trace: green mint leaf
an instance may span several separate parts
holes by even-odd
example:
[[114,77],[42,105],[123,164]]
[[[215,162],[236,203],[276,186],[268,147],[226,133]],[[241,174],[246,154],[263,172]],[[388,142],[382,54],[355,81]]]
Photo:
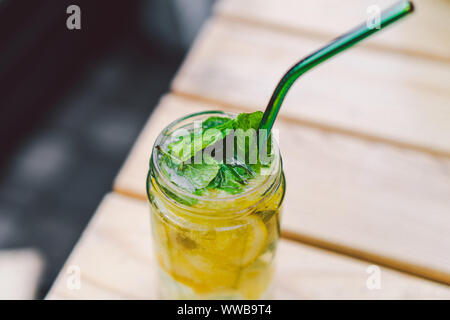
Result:
[[168,153],[158,146],[157,145],[157,150],[159,151],[161,156],[160,161],[160,167],[164,175],[168,177],[173,183],[182,188],[190,192],[194,192],[195,188],[191,182],[186,178],[185,178],[183,172],[182,174],[183,164],[179,160]]
[[170,153],[184,162],[191,158],[198,152],[214,144],[225,137],[233,127],[233,119],[219,120],[220,119],[225,119],[218,117],[211,117],[202,122],[206,124],[206,129],[200,131],[198,130],[194,133],[186,136],[182,136],[167,146]]
[[186,144],[188,140],[190,144],[193,138],[193,134],[192,134],[188,137],[190,138],[183,136],[178,137],[178,139],[172,142],[167,146],[167,150],[168,150],[170,154],[176,156],[181,161],[182,156],[185,148],[186,148]]
[[219,188],[231,194],[237,194],[241,192],[242,190],[242,184],[238,182],[236,177],[232,170],[231,170],[229,166],[225,165],[221,165],[219,173],[220,177],[220,184]]
[[217,127],[229,121],[230,121],[230,119],[225,117],[220,117],[214,116],[208,118],[202,122],[202,129],[204,130],[212,128]]
[[180,173],[182,175],[190,182],[195,189],[202,189],[208,186],[212,180],[216,177],[220,167],[217,163],[209,164],[204,163],[200,164],[189,164],[185,165]]
[[249,113],[243,113],[239,114],[234,123],[234,129],[240,129],[245,130],[252,129],[257,130],[264,114],[260,111],[255,111],[257,112]]
[[[232,194],[237,194],[241,192],[248,181],[258,175],[262,166],[270,165],[270,159],[267,164],[260,160],[258,149],[258,136],[257,131],[263,115],[260,111],[250,113],[241,113],[234,119],[223,117],[210,117],[203,121],[201,129],[197,129],[186,136],[182,136],[168,144],[167,152],[157,147],[161,154],[161,163],[164,171],[171,181],[182,188],[196,195],[207,195],[212,190],[217,189]],[[191,159],[196,160],[195,156],[204,149],[212,146],[216,157],[218,152],[225,153],[223,139],[234,129],[235,138],[235,147],[234,154],[223,154],[223,159],[218,162],[213,158],[202,153],[202,163],[191,163],[187,160]],[[269,139],[267,147],[270,155],[271,147],[271,139]],[[183,199],[184,203],[190,202],[196,204],[190,200]]]
[[234,173],[230,170],[229,166],[220,163],[220,168],[215,178],[209,184],[206,189],[210,190],[215,189],[223,190],[231,194],[239,194],[242,190],[242,184],[237,181],[237,178]]
[[163,150],[160,146],[155,147],[162,154],[161,163],[161,167],[165,174],[167,176],[177,185],[193,193],[197,189],[205,188],[216,176],[220,167],[212,157],[199,164],[184,164],[177,158]]
[[[260,110],[252,113],[243,113],[239,114],[235,121],[234,127],[237,141],[238,156],[239,160],[245,163],[257,174],[259,174],[261,166],[265,166],[266,167],[270,165],[270,159],[260,159],[260,151],[264,154],[270,155],[272,151],[272,140],[270,135],[267,142],[259,141],[259,136],[258,132],[259,126],[263,116],[263,114]],[[248,131],[250,129],[255,129],[255,135],[251,138]],[[262,151],[257,148],[261,147],[264,144]],[[256,164],[254,161],[255,155],[257,158]],[[245,154],[245,158],[241,156]]]
[[158,145],[159,146],[156,146],[157,151],[161,153],[163,157],[165,163],[171,168],[175,168],[176,166],[180,166],[182,163],[182,161],[176,157],[171,154],[167,152]]

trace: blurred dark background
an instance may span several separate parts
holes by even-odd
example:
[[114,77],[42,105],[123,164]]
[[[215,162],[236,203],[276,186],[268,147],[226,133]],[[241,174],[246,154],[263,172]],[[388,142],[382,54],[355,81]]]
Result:
[[[162,94],[168,91],[171,80],[201,25],[210,13],[214,0],[140,0],[114,1],[92,0],[79,1],[51,0],[0,0],[0,247],[0,251],[22,248],[35,248],[43,258],[45,268],[38,282],[36,298],[43,298],[104,194],[111,190],[113,180],[142,127]],[[74,4],[81,8],[81,30],[68,30],[66,26],[67,7]]]

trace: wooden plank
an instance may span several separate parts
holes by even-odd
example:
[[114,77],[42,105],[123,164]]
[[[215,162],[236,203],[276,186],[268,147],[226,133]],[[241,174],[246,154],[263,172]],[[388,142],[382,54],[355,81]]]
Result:
[[0,253],[0,300],[22,300],[35,299],[37,289],[44,267],[44,259],[38,250],[29,248],[11,249],[1,248]]
[[[155,283],[155,261],[152,254],[148,208],[146,202],[132,199],[115,194],[109,194],[104,199],[91,222],[65,265],[46,299],[153,299],[157,298]],[[381,267],[381,290],[369,290],[366,284],[368,277],[367,270],[368,264],[360,261],[306,246],[283,240],[280,244],[277,260],[278,267],[275,280],[274,297],[281,299],[319,299],[324,298],[337,299],[364,298],[373,299],[382,298],[386,299],[411,298],[450,298],[450,289],[444,286],[389,270]],[[70,266],[77,266],[81,269],[80,286],[79,290],[70,290],[67,284],[71,275],[68,271]]]
[[[371,142],[301,126],[279,119],[276,124],[279,134],[280,145],[288,184],[281,227],[290,237],[336,250],[450,284],[450,214],[450,159],[437,158],[414,151],[396,148],[386,144]],[[145,181],[151,149],[158,134],[167,124],[184,114],[207,110],[231,110],[221,105],[209,105],[169,94],[162,100],[147,124],[115,181],[114,190],[121,193],[145,199]]]
[[[231,19],[237,19],[270,28],[282,29],[286,32],[303,33],[323,39],[331,39],[346,31],[360,23],[366,21],[369,16],[367,10],[369,6],[376,5],[381,9],[389,7],[398,0],[350,0],[340,1],[338,6],[333,0],[302,1],[298,0],[221,0],[216,8],[216,13]],[[369,46],[378,48],[395,50],[404,53],[448,62],[450,58],[450,43],[447,39],[450,31],[450,3],[445,0],[414,0],[415,10],[414,14],[391,29],[376,36]]]
[[[109,193],[103,200],[60,273],[46,299],[156,299],[155,287],[156,279],[153,266],[154,262],[149,234],[150,224],[149,209],[146,203]],[[79,267],[80,283],[79,290],[72,284],[75,273],[70,269]]]
[[[304,76],[295,84],[286,98],[279,116],[301,124],[344,133],[440,155],[450,156],[450,109],[447,104],[450,99],[450,64],[390,53],[357,48],[351,50]],[[278,80],[292,64],[324,44],[320,41],[300,35],[287,34],[215,18],[204,29],[174,81],[172,88],[177,93],[212,103],[221,103],[231,106],[242,106],[253,109],[264,109]]]

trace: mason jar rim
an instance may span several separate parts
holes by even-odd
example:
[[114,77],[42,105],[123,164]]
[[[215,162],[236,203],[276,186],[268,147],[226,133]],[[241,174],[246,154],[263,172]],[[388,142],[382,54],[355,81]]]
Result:
[[[168,138],[173,131],[179,128],[175,127],[186,120],[207,115],[224,115],[231,118],[235,118],[237,113],[212,110],[189,114],[171,122],[171,123],[164,128],[158,136],[152,148],[152,152],[149,163],[149,170],[146,185],[148,199],[150,200],[149,185],[151,183],[150,179],[152,168],[156,172],[158,177],[164,183],[164,187],[169,188],[174,194],[179,195],[207,203],[211,203],[227,201],[228,202],[247,197],[261,190],[265,187],[264,191],[270,189],[272,185],[272,180],[277,181],[273,178],[279,171],[282,175],[282,161],[277,142],[274,138],[273,141],[272,148],[275,156],[274,160],[276,162],[267,178],[262,181],[254,187],[241,193],[224,197],[213,198],[194,194],[180,187],[174,183],[163,174],[159,165],[158,160],[156,147],[161,144],[164,138]],[[164,194],[172,202],[176,202],[177,207],[178,206],[186,207],[186,209],[191,208],[168,196],[170,195]],[[161,181],[157,181],[158,185],[161,186]],[[261,200],[265,199],[263,196]]]

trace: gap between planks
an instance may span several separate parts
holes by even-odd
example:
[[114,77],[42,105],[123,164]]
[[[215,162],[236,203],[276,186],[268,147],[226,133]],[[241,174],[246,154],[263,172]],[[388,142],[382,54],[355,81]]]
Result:
[[[433,75],[430,70],[439,71],[440,84],[444,84],[449,70],[444,64],[429,60],[418,60],[414,57],[378,52],[362,47],[361,54],[351,53],[338,64],[325,66],[333,74],[342,76],[348,73],[344,69],[352,66],[350,57],[358,58],[358,68],[370,62],[369,57],[378,61],[382,58],[387,58],[387,65],[395,65],[403,58],[416,60],[403,62],[389,72],[390,86],[383,84],[384,73],[376,72],[370,83],[364,84],[365,76],[375,70],[367,69],[355,73],[355,79],[346,75],[336,89],[325,90],[322,94],[309,82],[304,88],[290,94],[285,101],[285,114],[299,123],[307,126],[359,137],[372,141],[379,141],[399,147],[425,152],[434,156],[450,157],[450,148],[443,138],[447,129],[443,117],[448,117],[448,111],[445,107],[445,86],[426,80]],[[223,104],[232,108],[245,107],[258,108],[267,104],[275,83],[266,79],[277,79],[299,56],[292,54],[294,49],[306,54],[321,44],[319,40],[306,37],[298,43],[291,37],[301,37],[232,22],[220,16],[211,20],[206,24],[172,83],[171,89],[177,94],[200,100]],[[355,83],[364,93],[377,83],[377,78],[381,85],[376,85],[373,92],[375,99],[363,100],[362,110],[352,97],[352,87]],[[331,86],[322,68],[316,75],[306,75],[318,82],[319,86]],[[384,98],[384,92],[391,90],[398,82],[402,95],[388,95]],[[332,110],[329,103],[333,101],[334,90],[342,91],[336,102],[340,107]],[[309,102],[302,111],[295,107],[303,100],[301,94],[305,94]],[[267,65],[267,70],[261,78],[246,74],[252,74]],[[410,83],[410,76],[421,75],[423,81]],[[268,50],[261,58],[252,58],[260,50]],[[234,87],[241,78],[244,82],[234,91],[226,92]],[[410,69],[409,62],[415,63],[424,62],[417,68]],[[280,55],[280,59],[271,67],[273,55]],[[429,112],[425,110],[426,104],[435,103]],[[237,62],[243,63],[242,68],[232,67]],[[366,99],[367,95],[357,95],[356,99]],[[258,39],[252,46],[248,42],[252,39]],[[280,46],[291,41],[293,46]],[[407,116],[411,117],[411,122],[405,121]],[[388,116],[394,107],[393,117]],[[416,90],[418,85],[422,86],[423,90]],[[206,83],[204,77],[212,77]],[[432,123],[441,114],[438,122]],[[374,121],[382,121],[377,126]],[[425,121],[419,115],[425,115]],[[222,36],[222,41],[216,40]],[[272,41],[266,39],[274,37]],[[225,86],[228,81],[230,86]]]
[[[278,32],[286,34],[307,36],[327,41],[330,41],[334,38],[332,33],[321,30],[315,30],[311,27],[305,26],[296,26],[282,23],[243,13],[237,13],[232,10],[229,10],[222,8],[224,0],[217,2],[214,8],[214,15],[217,17],[221,17],[229,21],[258,27],[259,28]],[[369,42],[364,44],[365,47],[369,49],[403,55],[413,56],[418,58],[427,59],[439,62],[450,63],[450,57],[436,53],[431,50],[410,49],[410,48],[392,46],[389,42],[386,44],[374,42]],[[416,3],[416,11],[418,9]],[[346,30],[342,30],[344,33]],[[419,7],[422,5],[422,2]]]
[[[444,150],[436,149],[417,144],[413,144],[394,140],[381,137],[381,136],[366,134],[362,132],[344,128],[328,125],[325,123],[307,120],[292,116],[286,115],[281,112],[278,116],[278,118],[290,123],[310,128],[318,129],[323,131],[335,133],[346,136],[372,142],[382,143],[393,146],[397,148],[417,151],[431,155],[435,157],[439,157],[450,158],[450,153]],[[186,99],[192,101],[214,105],[221,105],[233,110],[240,111],[253,111],[254,108],[247,106],[240,106],[222,101],[209,98],[177,90],[176,88],[172,88],[172,94]]]
[[[288,239],[303,244],[351,257],[364,261],[380,265],[408,274],[421,278],[433,281],[438,283],[450,285],[450,274],[431,268],[397,259],[391,256],[372,253],[366,250],[362,250],[318,238],[302,232],[288,230],[284,229],[281,233],[281,238]],[[410,146],[400,145],[389,140],[385,141],[381,138],[377,137],[367,137],[357,134],[355,135],[352,131],[340,132],[335,130],[335,128],[329,128],[322,125],[306,123],[295,118],[287,117],[280,114],[279,117],[288,122],[302,126],[315,128],[320,130],[329,131],[351,137],[356,138],[390,144],[396,147],[421,151],[428,153],[426,150],[418,150],[418,148],[411,148]],[[227,104],[221,101],[213,101],[210,99],[173,91],[172,95],[194,102],[201,104],[217,104],[223,107],[239,111],[251,110],[251,108]],[[113,190],[114,192],[127,197],[144,201],[148,201],[146,195],[120,188],[115,184]],[[437,154],[440,156],[446,156],[448,155]],[[437,155],[432,153],[435,157]]]
[[[410,275],[442,284],[450,285],[450,275],[444,272],[406,262],[390,257],[376,254],[346,246],[336,243],[328,241],[302,233],[291,231],[284,228],[281,232],[281,238],[310,246],[357,259],[358,260],[376,264],[382,266]],[[147,198],[139,194],[117,188],[113,191],[123,196],[143,201],[147,201]]]
[[[261,29],[273,31],[285,34],[307,36],[326,41],[330,41],[334,38],[327,33],[311,29],[285,26],[275,23],[259,20],[254,18],[238,16],[230,13],[218,13],[217,15],[230,22],[257,27]],[[437,62],[450,63],[450,58],[445,57],[428,52],[416,51],[418,50],[403,48],[397,48],[378,43],[368,42],[363,45],[367,49],[375,50],[381,52],[385,52],[402,55],[411,56],[418,58],[432,60]]]
[[[147,226],[143,227],[147,212],[145,204],[140,201],[121,196],[116,193],[111,193],[106,195],[78,243],[63,267],[46,299],[155,299],[154,281],[156,280],[154,273],[144,275],[139,281],[135,276],[139,272],[152,270],[154,260],[149,243],[141,241],[149,236]],[[309,246],[305,246],[293,241],[283,239],[280,243],[278,264],[281,257],[289,257],[295,262],[299,263],[298,267],[303,277],[309,275],[313,277],[313,281],[298,278],[293,283],[291,278],[286,278],[286,272],[290,273],[297,268],[287,267],[281,272],[278,265],[278,283],[275,295],[285,299],[300,298],[311,298],[311,294],[317,294],[316,290],[307,290],[311,286],[316,287],[318,283],[327,284],[331,279],[331,286],[326,288],[326,296],[320,296],[315,298],[331,298],[336,299],[340,297],[346,299],[355,295],[361,298],[425,298],[429,298],[426,293],[427,289],[438,294],[447,290],[443,297],[448,296],[448,288],[444,286],[440,288],[432,283],[426,284],[424,279],[413,279],[406,275],[399,274],[395,275],[392,270],[386,269],[386,281],[393,280],[386,288],[400,288],[394,296],[364,294],[355,290],[354,279],[359,278],[360,288],[366,282],[363,262],[353,258],[349,258]],[[74,264],[83,267],[83,286],[81,291],[74,291],[65,287],[70,275],[67,268]],[[127,217],[127,209],[133,216],[124,226],[121,221]],[[94,253],[100,250],[103,255],[103,263],[96,264],[96,259],[102,260],[102,255],[96,257]],[[304,286],[299,291],[293,290],[293,295],[289,293],[289,289],[295,288],[296,284]],[[316,272],[313,266],[326,273],[321,276],[315,276]],[[111,274],[110,264],[121,263]],[[130,245],[135,247],[140,254],[135,254],[129,250]],[[346,283],[345,288],[351,291],[344,293],[342,283]],[[121,262],[134,261],[129,265]],[[355,270],[360,270],[361,274],[355,274]],[[125,276],[121,277],[122,272],[128,272]],[[287,293],[279,296],[280,291]],[[153,258],[147,260],[146,255]],[[94,261],[89,262],[94,255]],[[121,245],[127,243],[128,247]],[[117,282],[118,278],[124,280]],[[279,281],[284,277],[285,281]],[[354,268],[359,265],[358,269]]]
[[406,262],[390,257],[376,254],[331,242],[308,235],[284,229],[281,232],[281,237],[287,239],[311,246],[315,248],[319,248],[340,254],[385,267],[424,279],[439,283],[445,284],[450,286],[450,275],[444,272]]

